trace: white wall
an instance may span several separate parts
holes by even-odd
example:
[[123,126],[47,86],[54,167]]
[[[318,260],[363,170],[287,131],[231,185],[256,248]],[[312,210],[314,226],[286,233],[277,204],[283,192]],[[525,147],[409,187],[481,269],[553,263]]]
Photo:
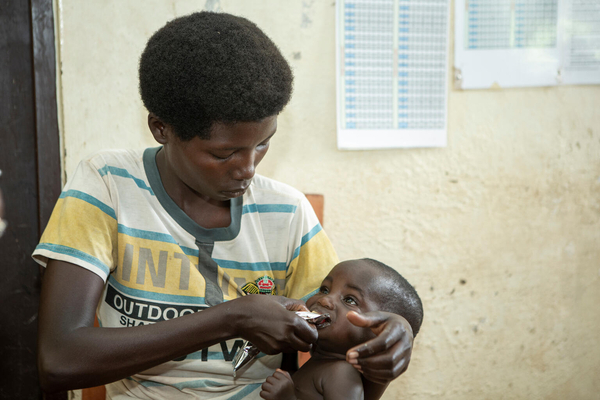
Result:
[[336,150],[334,50],[334,0],[277,0],[95,1],[57,0],[60,45],[62,125],[67,176],[72,173],[80,157],[102,148],[155,146],[146,125],[146,113],[137,94],[137,61],[148,37],[171,18],[204,8],[242,15],[257,23],[279,46],[292,65],[296,76],[294,98],[282,115],[271,149],[258,172],[288,183],[305,192],[325,194],[325,227],[342,259],[369,256],[394,266],[415,284],[425,303],[425,319],[408,372],[392,384],[384,398],[441,399],[596,399],[600,390],[600,348],[597,337],[600,330],[600,114],[600,86],[460,91],[450,90],[447,148],[350,152]]

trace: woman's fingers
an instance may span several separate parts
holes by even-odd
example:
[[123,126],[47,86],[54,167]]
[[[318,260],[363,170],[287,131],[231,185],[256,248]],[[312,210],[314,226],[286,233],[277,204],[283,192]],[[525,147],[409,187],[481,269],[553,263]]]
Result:
[[406,371],[410,361],[410,353],[408,354],[401,353],[399,356],[389,356],[385,354],[372,356],[367,358],[358,359],[356,364],[352,365],[365,376],[365,378],[377,383],[388,383]]
[[[289,312],[286,317],[293,319],[294,323],[294,335],[303,342],[302,347],[310,349],[312,343],[316,342],[318,335],[316,327],[313,325],[308,323],[303,319]],[[272,299],[283,305],[288,311],[309,311],[304,302],[300,300],[289,299],[281,296],[272,296]],[[300,348],[295,348],[296,350],[305,351]],[[273,321],[277,318],[274,314]]]
[[240,330],[240,335],[254,344],[263,352],[267,354],[276,354],[281,352],[308,351],[312,348],[312,343],[316,342],[318,335],[316,328],[287,308],[300,308],[304,303],[277,296],[251,295],[240,299],[248,307],[247,316],[253,316],[247,318]]
[[347,351],[347,361],[352,364],[368,379],[376,383],[385,384],[399,376],[407,369],[412,352],[413,334],[409,324],[404,318],[398,315],[384,312],[373,312],[362,314],[351,312],[347,315],[351,323],[358,326],[369,328],[378,336]]
[[[393,314],[381,312],[375,312],[360,314],[351,311],[347,315],[349,321],[357,326],[370,328],[377,336],[366,342],[352,348],[346,353],[352,358],[368,357],[387,350],[394,345],[404,337],[406,332],[402,325],[398,320],[394,320],[392,316],[402,318]],[[410,340],[412,343],[412,333]]]
[[412,349],[403,347],[402,343],[399,343],[392,347],[389,352],[385,352],[373,355],[374,356],[359,358],[355,359],[351,364],[359,367],[364,370],[369,370],[374,371],[378,370],[385,371],[403,372],[405,365],[407,366],[409,361],[410,361]]

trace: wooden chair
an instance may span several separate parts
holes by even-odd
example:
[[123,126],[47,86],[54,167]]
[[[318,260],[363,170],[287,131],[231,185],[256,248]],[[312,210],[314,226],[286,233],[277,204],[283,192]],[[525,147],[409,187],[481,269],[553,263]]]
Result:
[[[306,196],[313,208],[322,227],[324,223],[324,196],[320,194],[306,194]],[[298,352],[298,369],[310,358],[310,354],[307,352]]]
[[[311,204],[322,226],[323,225],[324,217],[323,218],[324,210],[324,196],[319,194],[305,194]],[[87,388],[82,390],[82,400],[105,400],[106,394],[105,386],[99,386],[97,387]],[[310,357],[310,353],[298,352],[298,367],[301,367]],[[97,318],[96,318],[94,326],[97,327],[99,326]]]

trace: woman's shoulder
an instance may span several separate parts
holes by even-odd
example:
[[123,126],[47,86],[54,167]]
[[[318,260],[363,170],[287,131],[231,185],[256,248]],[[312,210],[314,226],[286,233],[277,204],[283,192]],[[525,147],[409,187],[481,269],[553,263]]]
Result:
[[255,197],[261,197],[269,199],[278,199],[282,201],[297,203],[301,201],[305,197],[302,192],[287,184],[258,174],[256,174],[253,179],[251,187]]
[[89,163],[99,168],[111,166],[119,168],[119,167],[127,169],[128,166],[138,165],[142,162],[144,150],[122,149],[110,149],[106,150],[99,150],[89,155],[81,160],[82,163]]

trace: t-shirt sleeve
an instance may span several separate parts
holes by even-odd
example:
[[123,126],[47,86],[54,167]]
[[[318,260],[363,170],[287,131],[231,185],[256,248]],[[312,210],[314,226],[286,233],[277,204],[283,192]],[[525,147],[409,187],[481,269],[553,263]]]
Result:
[[81,161],[73,177],[64,188],[57,202],[39,243],[33,253],[34,260],[45,267],[50,259],[60,260],[78,265],[95,273],[106,281],[110,272],[116,268],[117,238],[118,225],[115,210],[112,204],[109,187],[97,167],[90,161]]
[[290,232],[290,239],[292,255],[287,272],[284,296],[289,298],[306,300],[317,292],[324,278],[339,261],[338,257],[328,237],[322,227],[312,207],[304,196],[300,202],[293,220]]

